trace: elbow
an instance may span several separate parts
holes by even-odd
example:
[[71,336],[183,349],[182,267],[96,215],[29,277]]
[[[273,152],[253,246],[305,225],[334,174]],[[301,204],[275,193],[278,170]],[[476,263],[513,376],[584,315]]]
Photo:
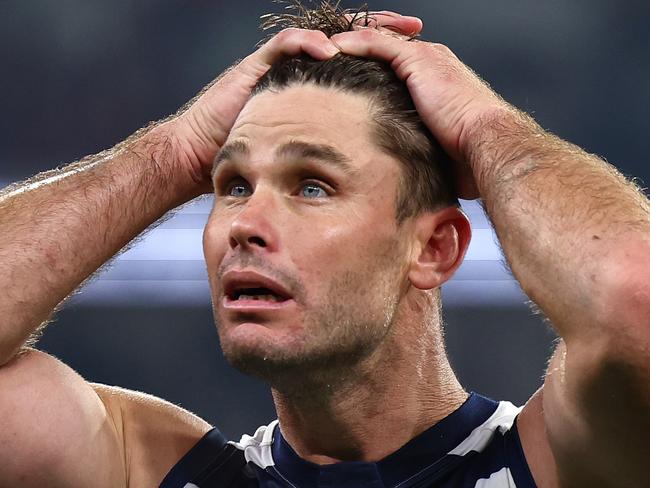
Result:
[[646,246],[645,252],[636,259],[618,260],[615,265],[609,267],[607,274],[604,278],[604,286],[601,295],[603,302],[599,308],[599,320],[603,329],[607,331],[610,344],[619,344],[626,354],[639,353],[643,361],[650,364],[650,247]]

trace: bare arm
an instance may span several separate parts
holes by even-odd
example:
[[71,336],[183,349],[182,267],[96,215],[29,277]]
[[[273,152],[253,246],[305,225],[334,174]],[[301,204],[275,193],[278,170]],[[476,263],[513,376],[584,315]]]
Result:
[[[168,210],[198,194],[200,187],[180,165],[175,166],[174,144],[168,123],[136,136],[114,149],[8,189],[0,199],[0,228],[11,230],[0,233],[0,278],[4,292],[0,299],[0,459],[12,461],[0,463],[0,486],[86,486],[108,487],[125,486],[133,476],[142,476],[141,469],[130,469],[131,452],[125,450],[125,440],[139,423],[120,422],[127,401],[106,402],[74,371],[46,354],[26,350],[17,358],[16,353],[30,334],[49,317],[56,305],[117,251]],[[165,424],[158,422],[157,429],[168,434],[169,449],[158,450],[163,456],[154,466],[162,470],[174,464],[166,452],[181,446],[189,448],[188,442]],[[196,440],[208,427],[192,428],[198,422],[187,413],[175,424],[184,426],[188,436]],[[154,405],[147,419],[151,428],[159,409]]]
[[547,430],[562,474],[568,486],[576,482],[606,486],[638,486],[645,475],[646,438],[650,431],[650,281],[650,204],[640,190],[604,161],[542,130],[524,115],[488,117],[468,139],[468,154],[477,179],[477,184],[513,272],[525,291],[556,327],[563,340],[551,363],[545,382],[543,401]]
[[[563,486],[642,486],[646,481],[646,441],[650,431],[650,209],[647,198],[618,172],[603,161],[542,130],[535,122],[502,100],[443,45],[406,42],[370,31],[340,34],[332,38],[345,53],[387,59],[408,86],[421,117],[454,160],[462,197],[482,196],[507,258],[518,281],[558,330],[563,339],[546,378],[543,397],[543,429],[537,428],[536,439],[550,445]],[[534,470],[533,475],[546,475]]]
[[91,385],[64,364],[47,354],[29,349],[5,365],[0,372],[0,486],[19,486],[23,488],[77,488],[153,487],[159,485],[164,476],[185,452],[210,428],[208,424],[185,410],[151,396],[102,385]]
[[[323,33],[294,30],[282,32],[221,77],[180,114],[148,130],[142,131],[113,149],[6,189],[0,196],[0,328],[0,459],[12,458],[10,463],[0,462],[0,486],[43,487],[111,487],[142,484],[151,487],[208,426],[187,413],[174,415],[172,406],[134,400],[132,396],[107,394],[101,387],[93,388],[68,367],[46,355],[33,351],[17,356],[26,339],[52,314],[56,306],[84,280],[143,230],[171,209],[211,189],[210,174],[213,159],[260,76],[281,56],[294,56],[304,52],[316,58],[327,58],[337,51]],[[150,458],[155,447],[156,459]]]
[[525,115],[508,111],[488,116],[468,135],[465,150],[474,172],[479,190],[513,271],[527,293],[545,313],[566,341],[571,342],[575,335],[583,341],[590,337],[598,342],[604,334],[615,332],[617,336],[648,334],[650,323],[640,324],[640,318],[648,319],[648,294],[643,292],[650,284],[650,204],[644,194],[631,182],[626,180],[613,166],[546,132]]
[[178,157],[169,122],[136,136],[113,149],[58,170],[52,171],[6,189],[0,198],[0,228],[6,230],[0,234],[0,285],[5,292],[0,297],[0,365],[10,360],[37,326],[47,320],[55,307],[83,281],[131,240],[167,211],[197,195],[198,184],[170,163]]
[[56,305],[114,254],[164,213],[198,195],[211,191],[210,174],[213,159],[226,137],[235,118],[247,100],[254,85],[276,59],[305,52],[316,58],[329,57],[337,51],[322,33],[294,29],[282,32],[209,86],[179,115],[162,124],[136,134],[114,148],[63,168],[39,175],[32,180],[14,185],[0,195],[0,286],[10,292],[0,296],[0,367],[12,357],[35,328],[49,317]]

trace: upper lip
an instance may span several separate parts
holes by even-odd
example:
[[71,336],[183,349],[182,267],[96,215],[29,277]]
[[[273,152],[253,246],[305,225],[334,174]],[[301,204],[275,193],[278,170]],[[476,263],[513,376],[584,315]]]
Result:
[[236,292],[243,288],[266,288],[283,299],[289,299],[291,296],[287,289],[281,284],[271,278],[251,270],[230,270],[223,274],[222,279],[223,288],[225,296],[233,298]]

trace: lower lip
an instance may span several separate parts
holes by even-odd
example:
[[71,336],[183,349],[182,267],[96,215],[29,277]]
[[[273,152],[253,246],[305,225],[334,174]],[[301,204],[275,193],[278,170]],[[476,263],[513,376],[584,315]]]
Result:
[[239,311],[246,311],[248,312],[259,311],[278,310],[283,309],[295,303],[294,299],[290,299],[279,302],[247,299],[241,300],[234,300],[226,296],[223,299],[223,305],[224,309]]

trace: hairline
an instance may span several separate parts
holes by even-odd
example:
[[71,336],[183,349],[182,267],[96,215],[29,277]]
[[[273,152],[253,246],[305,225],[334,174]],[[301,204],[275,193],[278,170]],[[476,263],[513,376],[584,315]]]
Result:
[[[374,115],[383,113],[381,100],[371,90],[353,89],[338,85],[325,85],[312,80],[293,80],[285,84],[279,84],[272,80],[268,85],[261,89],[256,86],[253,90],[251,98],[265,92],[278,93],[286,89],[304,86],[318,87],[327,90],[332,90],[352,95],[364,95],[367,100],[368,122],[370,141],[380,152],[398,162],[399,172],[394,204],[396,221],[400,224],[410,218],[428,211],[433,211],[453,205],[441,201],[434,207],[419,206],[414,210],[405,207],[405,203],[409,198],[408,194],[410,178],[409,173],[412,169],[407,161],[406,155],[400,157],[395,150],[391,150],[387,145],[382,143],[382,135],[380,131],[388,127],[378,121]],[[213,178],[217,167],[223,160],[221,155],[224,148],[228,149],[230,143],[223,146],[215,158],[211,174]]]

